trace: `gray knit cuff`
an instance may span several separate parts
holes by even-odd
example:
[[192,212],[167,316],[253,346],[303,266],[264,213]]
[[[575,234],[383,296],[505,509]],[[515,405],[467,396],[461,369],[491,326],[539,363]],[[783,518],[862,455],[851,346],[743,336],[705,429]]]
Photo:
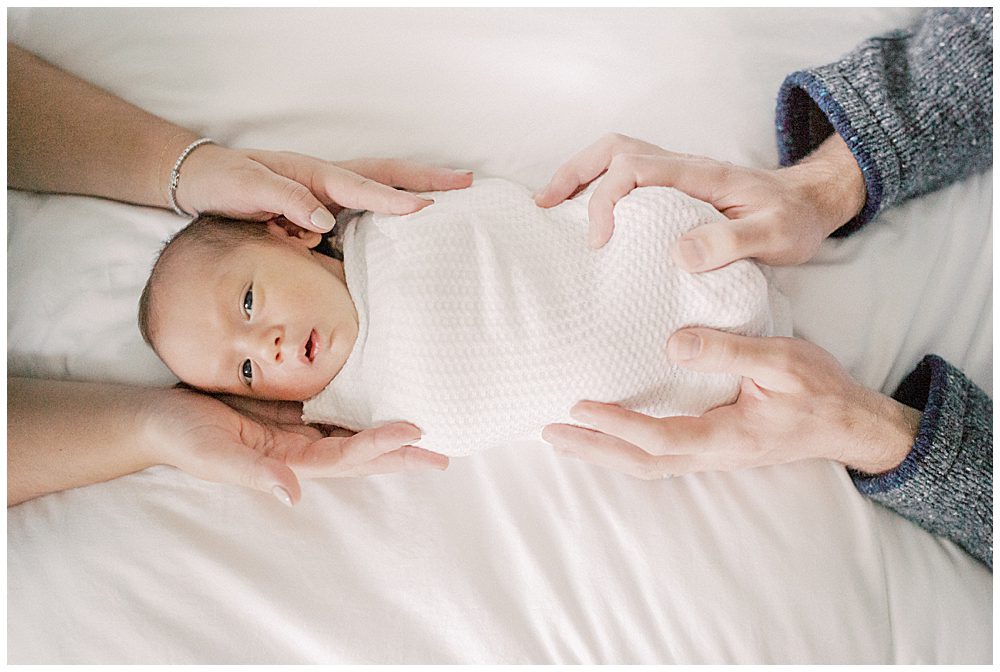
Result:
[[951,539],[992,568],[992,401],[960,371],[935,355],[928,355],[900,385],[892,397],[922,412],[921,424],[912,450],[897,468],[881,474],[871,475],[849,469],[856,487],[860,492],[938,535]]
[[[872,113],[872,105],[851,85],[851,81],[867,81],[864,72],[871,69],[871,64],[863,59],[849,60],[793,73],[786,78],[779,91],[776,116],[780,164],[786,166],[797,163],[813,151],[834,131],[842,137],[858,163],[865,181],[867,196],[866,204],[858,215],[831,235],[836,237],[850,234],[875,217],[881,209],[896,202],[900,189],[900,161],[893,147],[890,134]],[[883,94],[874,86],[874,91],[866,92],[869,99],[876,99]],[[880,100],[879,105],[887,104]]]

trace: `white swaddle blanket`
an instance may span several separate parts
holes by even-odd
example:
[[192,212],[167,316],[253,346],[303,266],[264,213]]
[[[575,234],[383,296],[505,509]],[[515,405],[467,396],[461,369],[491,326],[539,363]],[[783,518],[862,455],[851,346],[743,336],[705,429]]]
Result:
[[358,430],[396,421],[409,421],[423,430],[422,447],[454,457],[518,439],[538,438],[544,424],[570,421],[569,407],[583,399],[617,403],[650,415],[695,415],[736,398],[737,376],[690,372],[670,364],[664,348],[671,333],[684,326],[707,326],[748,335],[775,334],[768,283],[758,265],[744,260],[710,273],[688,274],[673,264],[668,248],[685,231],[723,216],[712,207],[667,187],[637,188],[615,206],[615,233],[606,247],[594,252],[587,244],[589,192],[548,210],[536,207],[527,188],[491,178],[464,190],[432,193],[435,204],[408,216],[361,215],[348,224],[344,236],[345,276],[359,316],[358,340],[342,370],[323,392],[304,403],[304,419]]

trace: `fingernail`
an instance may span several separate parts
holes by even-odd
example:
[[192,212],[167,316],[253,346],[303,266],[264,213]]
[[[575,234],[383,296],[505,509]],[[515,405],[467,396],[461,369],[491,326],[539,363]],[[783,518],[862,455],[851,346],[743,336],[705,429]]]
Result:
[[326,231],[332,230],[337,223],[335,217],[323,207],[319,207],[312,212],[310,216],[310,220],[314,226],[323,230]]
[[474,171],[470,169],[454,169],[454,173],[455,172],[465,175],[471,175],[475,172]]
[[277,485],[272,488],[272,492],[278,500],[290,508],[293,504],[291,498],[288,492],[282,487]]
[[687,332],[677,332],[670,340],[668,347],[672,359],[681,361],[691,359],[695,357],[699,354],[701,347],[701,339],[698,335]]
[[677,245],[677,250],[680,257],[686,267],[693,269],[702,266],[705,260],[705,252],[704,247],[700,240],[693,238],[682,238]]

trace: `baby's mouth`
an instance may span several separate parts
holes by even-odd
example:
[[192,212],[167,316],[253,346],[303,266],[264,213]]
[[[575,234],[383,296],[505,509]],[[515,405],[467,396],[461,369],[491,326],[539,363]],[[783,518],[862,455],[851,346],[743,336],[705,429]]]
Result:
[[318,336],[316,330],[312,330],[306,343],[305,342],[304,350],[306,359],[311,363],[314,361],[318,348],[317,347],[317,340]]

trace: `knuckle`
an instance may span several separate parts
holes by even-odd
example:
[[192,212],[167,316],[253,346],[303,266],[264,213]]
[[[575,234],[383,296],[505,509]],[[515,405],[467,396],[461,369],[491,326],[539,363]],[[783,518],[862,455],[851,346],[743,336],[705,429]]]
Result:
[[283,199],[286,204],[299,206],[306,205],[312,200],[312,192],[304,185],[298,182],[293,181],[289,181],[284,187]]
[[729,338],[720,340],[714,339],[715,347],[711,349],[715,365],[724,370],[730,370],[734,369],[740,360],[742,352],[742,348],[738,340]]
[[628,143],[633,139],[619,132],[609,132],[601,139],[604,143],[612,147],[616,147]]
[[608,171],[631,173],[636,171],[641,158],[639,155],[627,152],[615,154],[610,163]]
[[713,249],[727,253],[731,253],[740,248],[741,239],[739,233],[730,225],[713,226],[709,232],[711,239],[711,245]]
[[790,378],[801,382],[805,378],[804,371],[804,362],[796,342],[792,339],[783,339],[776,342],[778,346],[774,350],[771,363],[774,369],[781,374]]

